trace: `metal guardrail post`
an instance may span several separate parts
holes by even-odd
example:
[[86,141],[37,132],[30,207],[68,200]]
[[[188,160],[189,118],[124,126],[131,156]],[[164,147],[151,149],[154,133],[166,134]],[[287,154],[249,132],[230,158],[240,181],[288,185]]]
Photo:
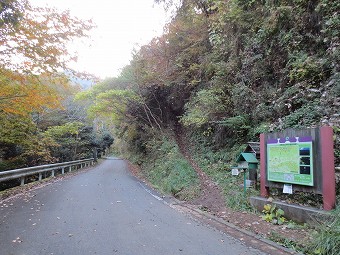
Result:
[[25,176],[23,176],[19,179],[21,179],[21,184],[19,185],[24,186],[25,182]]

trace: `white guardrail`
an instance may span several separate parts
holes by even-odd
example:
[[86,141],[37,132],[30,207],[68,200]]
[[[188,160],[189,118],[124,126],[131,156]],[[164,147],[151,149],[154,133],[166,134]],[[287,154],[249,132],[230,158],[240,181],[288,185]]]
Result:
[[91,158],[90,159],[80,160],[60,163],[44,165],[37,166],[24,168],[5,171],[0,172],[0,182],[16,179],[20,178],[21,180],[21,185],[22,187],[25,183],[25,177],[37,174],[39,174],[39,181],[42,180],[42,174],[46,172],[50,172],[51,170],[51,177],[55,177],[55,171],[57,170],[61,170],[61,174],[64,174],[66,169],[68,172],[72,172],[72,167],[75,167],[75,169],[83,168],[84,167],[91,166],[94,164],[94,160],[95,159]]

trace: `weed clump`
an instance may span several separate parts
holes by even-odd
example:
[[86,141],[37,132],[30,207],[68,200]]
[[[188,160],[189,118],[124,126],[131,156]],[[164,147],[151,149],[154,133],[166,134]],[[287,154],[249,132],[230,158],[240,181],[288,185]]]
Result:
[[151,155],[147,158],[143,158],[143,163],[142,167],[145,175],[154,186],[165,194],[170,194],[181,200],[191,200],[197,197],[200,193],[198,176],[195,171],[181,153],[175,141],[170,137],[166,136],[162,138],[152,140],[147,143],[148,155]]
[[310,244],[308,249],[311,253],[309,254],[326,255],[338,255],[340,250],[340,208],[335,209],[331,215],[331,219],[326,224],[322,224],[318,226],[314,234],[314,241]]

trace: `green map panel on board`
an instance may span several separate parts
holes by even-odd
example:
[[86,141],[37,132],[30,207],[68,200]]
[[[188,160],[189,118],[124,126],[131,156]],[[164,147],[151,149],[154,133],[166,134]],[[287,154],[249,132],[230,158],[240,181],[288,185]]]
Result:
[[270,146],[270,157],[268,157],[268,165],[272,171],[272,172],[289,173],[299,173],[299,145],[294,144],[292,145],[286,145]]
[[312,145],[311,141],[304,143],[298,143],[276,144],[267,144],[267,175],[269,181],[281,182],[286,183],[305,185],[309,186],[313,186]]

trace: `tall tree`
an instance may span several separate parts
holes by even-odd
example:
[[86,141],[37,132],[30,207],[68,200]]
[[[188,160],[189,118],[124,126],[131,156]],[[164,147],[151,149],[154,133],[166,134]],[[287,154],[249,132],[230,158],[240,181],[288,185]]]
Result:
[[69,62],[76,60],[76,56],[68,50],[68,43],[76,38],[87,37],[88,33],[94,26],[90,20],[84,21],[70,15],[70,11],[59,11],[53,8],[44,8],[32,6],[28,1],[22,0],[10,0],[6,1],[1,1],[0,11],[0,108],[1,112],[18,113],[22,114],[41,109],[41,107],[52,107],[58,105],[57,90],[48,84],[66,84],[61,78],[68,67]]

